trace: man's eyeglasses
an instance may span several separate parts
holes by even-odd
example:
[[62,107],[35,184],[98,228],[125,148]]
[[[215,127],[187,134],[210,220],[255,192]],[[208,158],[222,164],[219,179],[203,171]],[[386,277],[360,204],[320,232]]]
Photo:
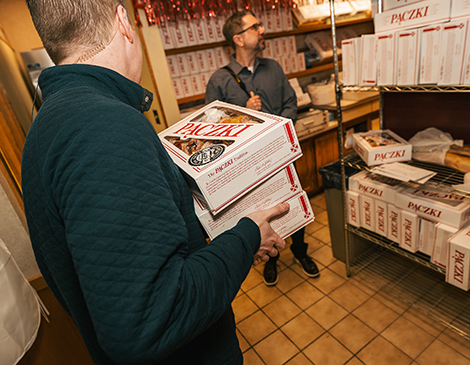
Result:
[[251,29],[256,30],[254,31],[258,31],[260,27],[264,27],[262,22],[258,22],[260,23],[256,23],[249,27],[235,34],[235,35],[239,35]]

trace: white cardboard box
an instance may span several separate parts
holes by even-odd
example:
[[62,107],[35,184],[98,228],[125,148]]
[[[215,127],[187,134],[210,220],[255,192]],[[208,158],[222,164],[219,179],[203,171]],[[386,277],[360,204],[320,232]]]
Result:
[[[462,77],[462,81],[461,83],[465,85],[469,85],[470,83],[470,19],[468,19],[466,42],[464,53],[463,62]],[[470,0],[467,1],[470,2]]]
[[296,55],[297,53],[297,48],[296,43],[295,36],[288,36],[286,38],[288,50],[288,54],[291,55]]
[[223,47],[216,47],[215,49],[214,47],[216,58],[217,67],[220,68],[224,67],[225,66],[229,63],[229,60],[227,60],[226,52],[224,51]]
[[196,51],[196,57],[198,64],[200,72],[206,72],[210,71],[206,53],[204,50],[200,50],[202,51]]
[[443,25],[440,51],[439,70],[438,85],[457,85],[462,83],[463,79],[463,63],[467,33],[468,19],[463,19],[451,22]]
[[387,237],[388,235],[388,229],[387,208],[387,204],[386,202],[381,200],[375,199],[375,213],[376,219],[375,232],[378,234],[382,235],[383,237]]
[[400,7],[414,3],[423,0],[384,0],[383,3],[383,9],[384,11],[388,11],[395,8]]
[[419,227],[419,217],[415,214],[408,211],[402,210],[401,215],[401,237],[399,247],[411,252],[416,252],[418,249],[419,239],[418,241]]
[[411,160],[412,146],[406,141],[391,131],[389,130],[370,130],[372,131],[361,133],[356,133],[352,135],[353,141],[353,148],[364,161],[370,166],[391,162],[407,161]]
[[[396,59],[395,54],[395,32],[389,32],[382,34],[378,35],[377,40],[377,85],[381,86],[384,85],[395,85],[395,63]],[[344,52],[343,54],[343,60],[344,58]],[[344,76],[344,70],[343,73]]]
[[333,50],[330,44],[330,40],[331,36],[326,31],[317,32],[311,33],[304,37],[304,41],[307,46],[310,50],[314,50],[318,55],[320,60],[328,59],[333,57]]
[[191,76],[183,76],[179,79],[181,80],[181,84],[185,97],[189,97],[195,95],[195,93],[192,84]]
[[184,28],[181,24],[177,23],[169,23],[168,27],[172,35],[172,40],[173,38],[175,48],[179,48],[186,47],[188,44],[186,38],[185,30]]
[[163,23],[159,25],[158,26],[160,33],[163,46],[164,50],[176,48],[175,47],[175,42],[173,38],[173,35],[168,25],[168,24]]
[[396,192],[401,189],[401,182],[397,180],[380,175],[367,172],[368,171],[363,171],[349,177],[349,189],[364,195],[387,202],[391,204],[395,204],[395,200]]
[[202,71],[200,70],[196,52],[190,52],[186,53],[189,68],[191,76],[192,75],[197,74],[204,71]]
[[301,53],[297,53],[298,63],[299,67],[299,71],[303,71],[306,70],[305,56],[303,52],[299,52]]
[[423,185],[418,188],[407,188],[399,191],[396,195],[395,202],[396,206],[406,210],[414,212],[420,216],[433,221],[440,222],[459,228],[470,222],[470,199],[458,194],[446,192],[440,192]]
[[177,99],[180,99],[185,97],[183,89],[180,78],[178,77],[176,78],[172,78],[172,81],[174,89],[176,96]]
[[177,62],[176,55],[168,55],[170,56],[166,56],[167,60],[168,67],[170,72],[170,75],[172,78],[179,77],[181,76]]
[[173,160],[188,177],[188,184],[195,195],[202,195],[208,204],[213,214],[216,214],[247,193],[278,171],[302,156],[302,154],[292,121],[285,118],[267,114],[221,102],[214,101],[159,134],[160,139]]
[[360,196],[361,195],[356,192],[349,190],[346,193],[347,205],[346,203],[347,211],[347,217],[348,223],[356,227],[361,227],[360,214]]
[[274,51],[273,40],[271,39],[266,39],[265,42],[265,46],[266,46],[262,53],[264,58],[274,58]]
[[204,44],[208,43],[207,34],[207,29],[202,19],[193,19],[191,21],[195,30],[196,37],[199,44]]
[[194,94],[197,95],[203,94],[205,93],[205,89],[203,86],[202,80],[199,73],[194,75],[190,75],[191,82]]
[[199,44],[195,28],[192,21],[185,20],[187,21],[180,22],[184,29],[188,46],[194,46]]
[[272,38],[273,56],[276,57],[281,57],[285,55],[286,54],[282,53],[281,46],[281,42],[280,38],[274,38],[273,40]]
[[439,58],[441,39],[442,24],[438,24],[430,26],[419,29],[421,41],[420,42],[420,67],[419,84],[437,84],[439,72]]
[[375,203],[374,199],[364,195],[361,195],[360,202],[360,207],[361,219],[360,217],[361,227],[362,227],[371,231],[375,232]]
[[212,18],[205,18],[204,23],[205,28],[206,30],[207,42],[209,43],[213,43],[217,42],[217,31],[215,26],[215,22],[212,21]]
[[433,250],[431,257],[431,262],[445,269],[447,268],[449,248],[449,240],[459,229],[442,223],[437,223],[436,226],[435,236],[435,240]]
[[[307,197],[304,196],[300,182],[292,164],[291,164],[268,179],[243,197],[215,216],[209,210],[205,201],[199,197],[194,197],[196,214],[211,239],[231,228],[243,217],[255,211],[269,208],[279,203],[288,201],[291,205],[290,209],[292,214],[289,215],[288,219],[281,218],[288,227],[283,228],[282,232],[287,235],[281,237],[285,238],[298,229],[314,220],[314,215]],[[305,205],[299,199],[299,195],[305,200]]]
[[377,71],[377,61],[376,46],[377,36],[374,34],[369,34],[367,35],[362,35],[361,38],[362,39],[361,43],[360,66],[359,85],[364,86],[371,86],[376,85]]
[[174,55],[176,56],[176,60],[180,74],[181,77],[190,75],[190,68],[188,60],[187,55],[186,53],[181,53]]
[[418,27],[448,21],[450,20],[451,4],[451,0],[424,0],[401,7],[395,8],[375,15],[374,20],[375,32],[378,33]]
[[470,16],[470,0],[452,0],[451,20],[455,20],[461,18]]
[[430,256],[432,255],[434,245],[435,237],[435,233],[436,223],[423,218],[420,219],[419,238],[419,246],[418,250],[423,253]]
[[216,55],[215,51],[212,47],[212,49],[207,49],[205,50],[207,62],[208,62],[209,71],[215,71],[219,68],[217,66]]
[[204,92],[205,91],[207,87],[207,85],[212,74],[211,72],[204,72],[206,73],[201,73],[200,76],[203,87]]
[[397,44],[396,49],[397,64],[396,79],[396,85],[400,86],[409,85],[418,85],[418,74],[419,37],[419,33],[417,29],[412,29],[410,30],[401,31],[396,33],[396,40]]
[[401,209],[397,208],[394,204],[388,204],[387,210],[388,224],[389,230],[388,228],[388,233],[387,238],[396,243],[400,244],[401,234]]
[[342,68],[343,74],[343,85],[357,85],[356,76],[356,63],[355,44],[353,39],[342,40],[342,50],[343,70]]
[[469,225],[451,237],[449,241],[448,264],[446,272],[446,281],[451,284],[456,286],[464,290],[470,290],[470,227]]
[[293,30],[293,24],[292,15],[290,7],[286,6],[285,7],[281,7],[282,25],[282,30],[285,31]]

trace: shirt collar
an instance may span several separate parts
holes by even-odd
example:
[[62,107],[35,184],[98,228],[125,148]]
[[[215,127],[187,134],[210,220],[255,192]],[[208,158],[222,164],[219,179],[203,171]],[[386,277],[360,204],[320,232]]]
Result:
[[[235,54],[234,52],[231,57],[231,61],[229,65],[230,68],[238,75],[242,70],[246,68],[247,69],[246,67],[241,65],[237,60],[236,62]],[[255,59],[254,66],[254,71],[256,71],[257,67],[265,63],[263,58],[256,57]]]

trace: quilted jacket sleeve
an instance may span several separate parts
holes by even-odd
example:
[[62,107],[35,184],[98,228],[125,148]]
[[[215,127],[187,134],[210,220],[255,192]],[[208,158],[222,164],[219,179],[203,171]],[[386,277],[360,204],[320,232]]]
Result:
[[153,130],[144,117],[129,128],[129,121],[137,119],[133,110],[110,117],[103,113],[100,126],[85,126],[81,132],[57,138],[54,143],[62,148],[50,152],[44,168],[50,176],[51,196],[65,227],[66,241],[94,328],[101,346],[116,363],[143,363],[164,357],[182,343],[189,341],[217,320],[229,307],[253,262],[253,254],[259,246],[259,228],[249,219],[243,218],[236,227],[220,236],[207,245],[192,208],[192,199],[179,172],[166,153]]

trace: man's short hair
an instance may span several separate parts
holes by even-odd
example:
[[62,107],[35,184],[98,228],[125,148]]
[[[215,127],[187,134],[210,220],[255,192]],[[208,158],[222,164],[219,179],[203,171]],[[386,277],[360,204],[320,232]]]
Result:
[[121,5],[126,8],[124,0],[75,0],[67,1],[45,0],[26,0],[33,22],[47,52],[56,65],[66,58],[79,51],[82,53],[101,45],[106,45],[110,42],[112,35],[112,30],[117,7]]
[[251,15],[255,16],[251,10],[246,10],[242,11],[238,11],[232,14],[227,20],[224,25],[223,29],[223,33],[225,38],[231,47],[235,50],[235,45],[233,41],[233,36],[237,33],[243,30],[242,27],[242,21],[243,17],[247,15]]

